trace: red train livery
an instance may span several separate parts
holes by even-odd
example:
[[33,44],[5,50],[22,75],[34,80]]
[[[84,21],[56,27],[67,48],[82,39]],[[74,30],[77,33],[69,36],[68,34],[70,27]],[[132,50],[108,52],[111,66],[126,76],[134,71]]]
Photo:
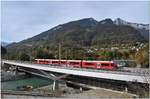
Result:
[[101,69],[116,70],[117,69],[117,65],[112,61],[96,61],[82,60],[65,60],[51,59],[35,59],[35,63],[40,64],[45,64],[54,65],[65,66],[79,68],[88,68],[97,69]]

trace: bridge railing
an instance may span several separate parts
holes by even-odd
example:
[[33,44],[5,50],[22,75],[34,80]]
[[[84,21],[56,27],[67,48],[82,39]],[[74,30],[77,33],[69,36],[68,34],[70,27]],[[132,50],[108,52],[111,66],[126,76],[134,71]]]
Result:
[[[36,64],[30,61],[20,61],[12,60],[10,61],[12,62],[22,63],[27,64],[39,66],[45,66],[45,67],[49,66],[53,68],[57,68],[68,69],[81,71],[96,72],[107,73],[118,74],[131,75],[135,75],[139,76],[137,75],[142,76],[149,76],[149,72],[143,72],[137,71],[139,72],[124,71],[116,71],[102,70],[93,69],[79,68],[74,68],[73,66],[59,65],[53,65],[47,64],[49,65],[41,64]],[[1,61],[9,61],[11,60],[3,60]]]

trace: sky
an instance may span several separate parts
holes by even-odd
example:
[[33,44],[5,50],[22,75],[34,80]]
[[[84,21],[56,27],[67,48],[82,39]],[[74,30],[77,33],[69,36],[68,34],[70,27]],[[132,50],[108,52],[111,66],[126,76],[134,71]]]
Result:
[[100,21],[106,18],[110,18],[113,20],[117,18],[121,18],[127,21],[132,22],[148,24],[150,21],[150,2],[148,1],[96,1],[76,1],[78,2],[72,1],[19,1],[2,1],[1,4],[1,41],[10,42],[18,42],[25,39],[32,37],[60,24],[63,24],[72,21],[78,20],[84,18],[91,18],[91,17],[97,20],[98,21]]

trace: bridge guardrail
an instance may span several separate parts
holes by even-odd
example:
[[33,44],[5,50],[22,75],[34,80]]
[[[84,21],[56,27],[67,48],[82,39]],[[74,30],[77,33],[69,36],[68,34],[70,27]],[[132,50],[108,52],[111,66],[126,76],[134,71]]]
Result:
[[[59,70],[55,70],[58,72],[60,71],[59,69],[62,69],[62,71],[65,71],[65,68],[68,73],[69,72],[73,72],[71,71],[67,71],[68,70],[75,70],[76,73],[74,74],[78,73],[77,71],[81,72],[81,74],[83,70],[85,72],[83,73],[88,73],[89,71],[89,74],[95,74],[90,76],[93,76],[91,77],[98,74],[96,73],[101,73],[97,75],[105,75],[106,75],[108,74],[106,73],[113,74],[117,74],[115,75],[109,75],[108,76],[112,77],[115,76],[114,79],[125,79],[123,80],[128,81],[128,76],[129,78],[130,76],[130,80],[129,81],[133,81],[135,77],[135,81],[137,81],[138,78],[140,81],[140,82],[149,83],[149,75],[147,75],[139,73],[125,72],[111,71],[97,70],[91,69],[75,68],[71,67],[71,68],[60,66],[51,66],[51,68],[56,68]],[[17,65],[24,66],[26,67],[29,63],[29,67],[32,67],[32,64],[34,68],[38,69],[37,65],[38,66],[46,66],[44,67],[49,68],[47,67],[51,65],[49,65],[33,64],[33,63],[18,61],[19,62],[15,61],[6,60],[5,63],[8,64]],[[25,63],[23,64],[18,64],[20,63]],[[106,76],[105,76],[106,78],[108,77]],[[119,78],[117,77],[121,77],[121,78]],[[124,78],[122,78],[122,77],[126,77]],[[47,70],[46,68],[45,71]],[[53,72],[55,72],[54,70]]]
[[[78,70],[83,71],[96,72],[110,73],[119,74],[132,75],[146,76],[150,74],[145,72],[145,73],[138,72],[134,72],[120,71],[112,71],[100,70],[92,69],[78,68],[64,66],[60,65],[62,66],[55,65],[57,66],[52,65],[38,64],[36,64],[30,61],[22,61],[10,60],[13,62],[23,63],[28,64],[37,65],[42,66],[40,65],[44,66],[48,67],[46,66],[51,66],[53,68],[60,68],[65,69]],[[4,61],[11,61],[9,60],[1,60]]]

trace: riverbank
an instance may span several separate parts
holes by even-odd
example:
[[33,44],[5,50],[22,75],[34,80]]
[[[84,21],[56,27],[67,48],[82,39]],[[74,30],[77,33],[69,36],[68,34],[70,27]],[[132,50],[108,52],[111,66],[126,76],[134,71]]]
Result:
[[17,74],[14,72],[7,71],[1,70],[1,82],[3,82],[15,80],[24,79],[30,77],[27,75],[23,72],[18,72]]
[[35,99],[33,98],[40,99],[48,99],[48,97],[53,99],[58,98],[65,98],[63,99],[70,98],[68,99],[73,98],[83,98],[87,99],[100,98],[128,98],[139,97],[137,96],[136,95],[125,92],[117,91],[112,90],[103,88],[97,88],[96,90],[96,88],[88,90],[84,91],[86,90],[75,89],[70,87],[68,87],[64,84],[59,84],[59,89],[58,89],[55,91],[52,90],[52,86],[50,83],[50,85],[39,87],[32,90],[26,91],[2,91],[2,99],[13,99],[11,98],[20,99]]
[[123,92],[115,92],[114,90],[114,92],[103,89],[93,89],[95,90],[84,91],[80,93],[64,94],[61,96],[53,96],[55,95],[51,96],[46,96],[34,95],[30,96],[32,95],[18,95],[6,94],[2,94],[2,97],[0,98],[5,99],[50,99],[48,98],[55,99],[81,99],[79,98],[83,99],[81,98],[86,99],[92,99],[107,98],[124,98],[131,99],[136,98],[136,96],[132,94]]

